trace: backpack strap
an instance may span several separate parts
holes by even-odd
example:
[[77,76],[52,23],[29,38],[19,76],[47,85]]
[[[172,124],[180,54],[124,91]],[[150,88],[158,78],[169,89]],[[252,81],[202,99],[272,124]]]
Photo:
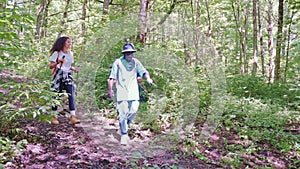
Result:
[[[53,69],[52,67],[52,76],[53,78],[57,69],[56,65]],[[60,51],[58,51],[57,57],[56,60],[56,64],[58,62],[58,58],[59,58]]]

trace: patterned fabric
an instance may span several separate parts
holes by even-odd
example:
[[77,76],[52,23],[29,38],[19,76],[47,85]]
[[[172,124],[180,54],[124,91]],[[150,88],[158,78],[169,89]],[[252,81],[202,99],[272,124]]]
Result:
[[56,73],[53,78],[51,88],[51,90],[57,92],[61,92],[63,90],[63,86],[69,85],[73,85],[73,79],[71,70],[67,71],[61,69],[57,69]]

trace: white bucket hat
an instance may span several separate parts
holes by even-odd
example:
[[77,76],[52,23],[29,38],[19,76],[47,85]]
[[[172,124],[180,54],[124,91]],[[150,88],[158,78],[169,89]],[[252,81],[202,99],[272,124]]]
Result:
[[136,51],[133,44],[131,43],[127,43],[125,44],[124,44],[123,48],[122,53],[132,53],[136,52]]

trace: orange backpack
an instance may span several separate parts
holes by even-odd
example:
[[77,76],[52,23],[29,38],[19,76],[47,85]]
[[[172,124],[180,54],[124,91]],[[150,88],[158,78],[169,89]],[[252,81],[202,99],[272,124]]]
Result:
[[[53,69],[52,67],[52,76],[53,78],[55,74],[57,69],[57,67],[56,65]],[[58,62],[58,58],[59,58],[60,51],[58,51],[58,54],[56,60],[56,64]]]

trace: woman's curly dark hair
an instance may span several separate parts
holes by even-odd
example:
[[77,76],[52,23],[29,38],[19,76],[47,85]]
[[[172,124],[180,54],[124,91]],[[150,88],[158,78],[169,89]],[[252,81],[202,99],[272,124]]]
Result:
[[55,51],[59,51],[63,49],[65,42],[69,39],[71,38],[66,36],[65,36],[61,36],[63,37],[60,37],[56,40],[51,49],[50,52],[51,56]]

